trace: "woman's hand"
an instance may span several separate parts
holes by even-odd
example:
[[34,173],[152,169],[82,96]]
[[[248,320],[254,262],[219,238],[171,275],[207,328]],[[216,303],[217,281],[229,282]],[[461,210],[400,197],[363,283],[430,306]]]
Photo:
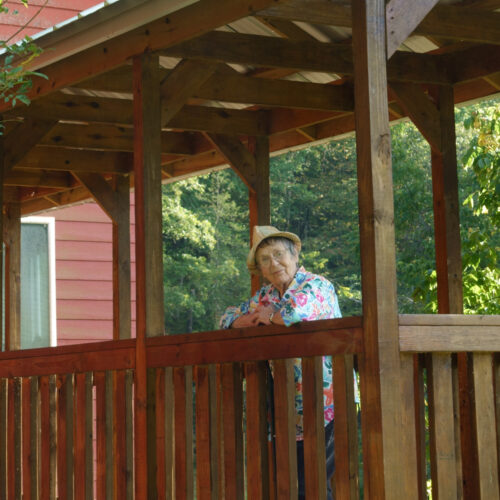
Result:
[[258,317],[257,312],[253,311],[255,312],[245,314],[239,317],[231,324],[231,328],[241,328],[253,326],[257,326],[258,324]]
[[[272,305],[267,306],[258,306],[255,311],[255,313],[253,313],[257,315],[257,324],[262,325],[278,324],[283,325],[284,323],[281,316],[276,308]],[[271,324],[270,317],[273,313],[273,319]]]

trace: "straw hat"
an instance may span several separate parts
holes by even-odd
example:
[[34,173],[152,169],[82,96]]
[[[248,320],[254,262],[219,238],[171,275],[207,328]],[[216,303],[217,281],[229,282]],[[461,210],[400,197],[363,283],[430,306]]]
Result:
[[270,226],[254,226],[253,233],[253,244],[249,252],[247,259],[247,267],[251,273],[258,273],[257,264],[255,258],[256,251],[258,247],[265,239],[277,237],[282,237],[291,240],[300,252],[301,247],[301,240],[295,233],[279,231],[276,227]]

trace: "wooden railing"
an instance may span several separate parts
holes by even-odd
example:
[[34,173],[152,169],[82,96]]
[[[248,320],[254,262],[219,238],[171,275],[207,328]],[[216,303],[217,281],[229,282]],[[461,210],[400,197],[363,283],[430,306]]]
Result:
[[[302,358],[304,403],[306,485],[308,498],[323,498],[325,486],[324,442],[321,355],[332,355],[334,380],[336,470],[333,484],[337,499],[359,499],[357,414],[353,394],[353,366],[356,356],[362,361],[362,321],[359,317],[306,323],[287,328],[277,326],[149,338],[146,344],[148,388],[148,488],[161,498],[234,499],[243,498],[292,499],[297,496],[293,359]],[[0,498],[121,499],[134,498],[134,397],[135,339],[0,353]],[[500,318],[439,315],[400,316],[401,414],[408,448],[416,451],[405,455],[401,470],[419,489],[419,498],[425,499],[427,487],[439,498],[498,498],[499,407],[500,367],[497,353],[500,346]],[[275,440],[268,440],[267,361],[273,360]]]
[[[309,498],[321,498],[325,488],[325,470],[321,355],[333,355],[336,419],[337,498],[350,498],[342,492],[354,491],[357,499],[357,422],[353,398],[352,357],[362,350],[362,333],[360,317],[299,324],[291,328],[271,327],[149,338],[146,347],[148,379],[148,486],[161,498],[193,498],[195,489],[197,499],[228,499],[247,498],[294,498],[296,489],[295,410],[292,359],[302,358],[304,401],[306,487]],[[135,366],[135,339],[0,353],[0,498],[133,498],[134,465],[133,460],[133,377]],[[269,441],[266,394],[266,360],[273,360],[276,434],[274,441]]]
[[404,419],[408,428],[410,439],[414,439],[417,452],[415,457],[409,457],[405,469],[419,486],[419,499],[426,499],[426,488],[432,489],[432,498],[463,498],[486,499],[499,498],[499,482],[498,453],[500,446],[500,367],[498,355],[500,348],[500,316],[428,315],[402,315],[399,319],[399,325],[402,377],[402,396]]

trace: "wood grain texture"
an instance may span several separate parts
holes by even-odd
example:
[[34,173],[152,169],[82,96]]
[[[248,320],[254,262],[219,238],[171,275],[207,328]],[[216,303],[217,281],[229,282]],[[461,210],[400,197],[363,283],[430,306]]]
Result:
[[429,143],[433,149],[440,151],[442,148],[442,140],[440,128],[440,119],[439,112],[435,104],[426,95],[421,87],[415,84],[390,83],[390,87],[394,92],[398,101],[408,115],[419,130]]
[[399,471],[403,453],[411,453],[415,451],[402,449],[402,435],[399,386],[400,380],[400,361],[399,357],[393,191],[392,187],[390,137],[387,108],[385,1],[375,1],[353,0],[352,7],[357,159],[363,306],[364,354],[360,359],[362,384],[361,403],[366,412],[362,419],[365,498],[378,497],[389,499],[415,498],[415,485],[407,485]]
[[298,496],[297,479],[297,464],[295,418],[295,389],[293,359],[284,360],[273,360],[275,420],[276,442],[276,483],[278,500],[297,500]]
[[[69,85],[89,77],[120,66],[133,56],[138,56],[146,51],[151,51],[173,45],[245,16],[249,15],[267,7],[277,0],[256,0],[250,5],[247,0],[220,0],[215,3],[196,3],[172,13],[166,18],[161,18],[71,56],[61,61],[43,67],[43,72],[49,79],[37,79],[29,95],[32,100],[55,90]],[[8,105],[3,105],[0,109],[7,109]]]
[[246,384],[246,461],[247,495],[248,499],[262,500],[270,498],[269,469],[267,449],[266,370],[266,362],[244,363],[244,369]]
[[221,366],[222,404],[223,437],[224,489],[224,498],[233,498],[236,500],[242,500],[245,498],[244,493],[244,476],[243,437],[243,428],[242,373],[241,367],[238,363],[232,364],[228,363]]
[[387,56],[389,59],[420,23],[433,7],[437,4],[437,0],[425,0],[415,4],[411,3],[407,0],[390,0],[386,6],[387,43]]
[[457,499],[457,467],[456,469],[454,406],[453,397],[451,356],[444,354],[434,354],[429,357],[428,374],[429,408],[431,459],[432,493],[439,499]]
[[106,472],[106,385],[105,372],[97,372],[93,374],[96,391],[95,415],[96,439],[96,462],[95,466],[96,478],[96,496],[97,500],[105,500],[106,498],[107,479]]
[[500,331],[499,326],[488,325],[480,326],[473,326],[435,325],[437,326],[400,326],[399,330],[400,340],[400,350],[406,352],[488,352],[500,350]]
[[212,486],[211,482],[212,478],[211,469],[212,464],[211,447],[211,434],[210,429],[213,424],[210,417],[210,395],[209,372],[207,366],[197,366],[195,370],[196,404],[196,483],[197,499],[204,500],[210,500],[212,497]]
[[326,498],[326,464],[324,418],[323,387],[323,378],[322,357],[302,358],[302,375],[303,409],[304,451],[305,492],[308,498]]
[[74,493],[75,500],[87,500],[86,460],[86,406],[87,402],[86,385],[86,373],[78,373],[75,377],[75,392],[74,419],[75,423],[74,436]]
[[472,354],[475,403],[475,418],[477,437],[479,476],[479,490],[481,499],[494,498],[499,498],[498,463],[495,412],[493,365],[493,359],[490,353]]
[[185,60],[181,60],[176,66],[161,83],[160,91],[161,93],[161,127],[168,125],[171,120],[182,108],[186,103],[188,99],[192,97],[198,88],[210,78],[216,69],[216,63]]

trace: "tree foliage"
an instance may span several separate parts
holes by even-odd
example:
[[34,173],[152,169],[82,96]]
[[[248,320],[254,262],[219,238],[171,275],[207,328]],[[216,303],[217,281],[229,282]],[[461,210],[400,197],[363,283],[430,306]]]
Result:
[[[31,103],[27,93],[32,87],[32,77],[37,76],[47,79],[46,75],[36,71],[32,71],[28,69],[29,64],[38,56],[42,53],[42,49],[28,36],[16,43],[10,43],[12,39],[26,27],[26,25],[21,27],[18,31],[5,40],[0,40],[0,47],[3,53],[0,62],[0,98],[5,102],[10,102],[14,107],[18,101],[28,105]],[[5,6],[3,0],[0,0],[0,13],[8,13],[9,9]],[[28,0],[21,0],[24,7],[28,7]],[[43,9],[44,4],[38,10],[34,17]],[[32,20],[30,19],[27,24]]]
[[[165,286],[166,330],[171,333],[215,329],[224,308],[249,298],[249,276],[245,263],[249,242],[247,189],[231,169],[165,186],[163,206],[164,214]],[[299,234],[303,243],[302,262],[308,270],[324,275],[335,284],[344,316],[361,314],[360,266],[355,141],[350,137],[275,157],[271,161],[271,217],[273,226]],[[499,313],[499,276],[497,262],[499,247],[499,100],[457,110],[457,143],[461,208],[464,297],[465,313]],[[391,127],[398,293],[398,311],[408,313],[433,312],[437,310],[433,223],[432,183],[429,146],[412,124],[405,122]]]

